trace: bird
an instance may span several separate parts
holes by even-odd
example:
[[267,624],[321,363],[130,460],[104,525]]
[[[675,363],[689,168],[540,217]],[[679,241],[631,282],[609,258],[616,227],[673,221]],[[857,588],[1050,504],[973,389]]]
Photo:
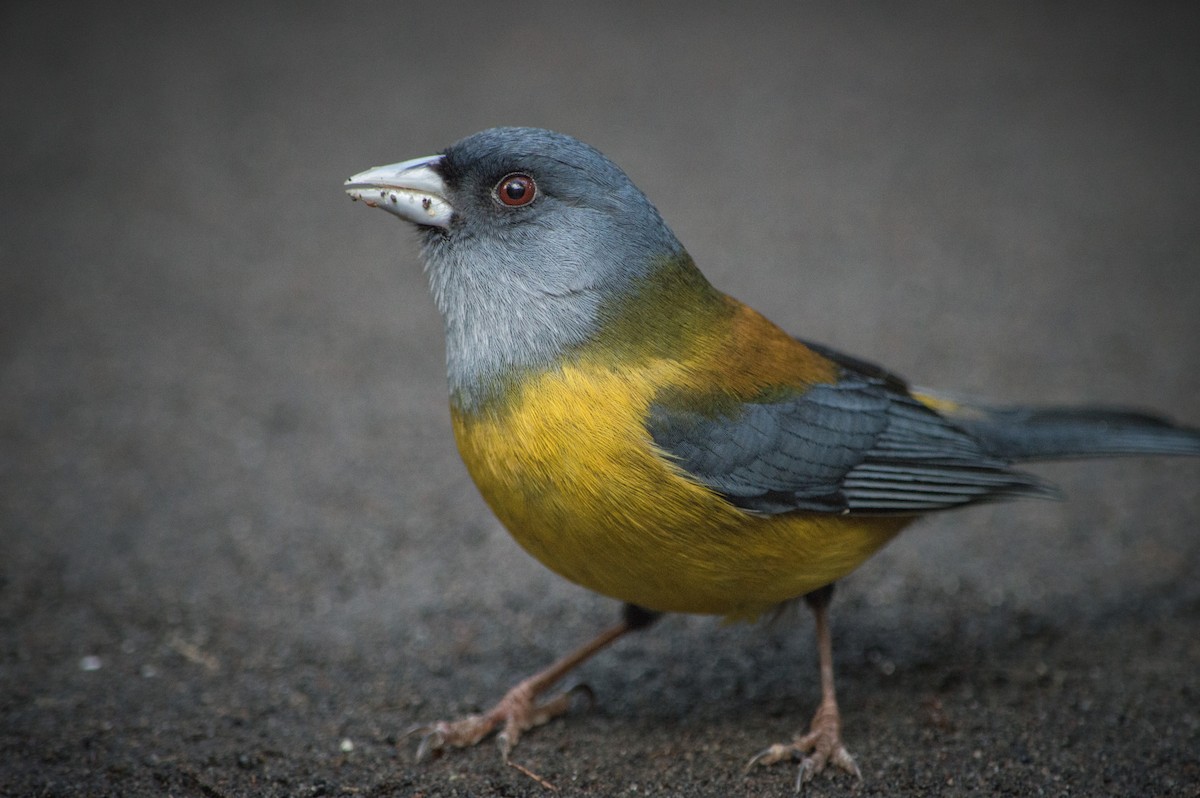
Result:
[[484,500],[521,547],[551,570],[578,585],[623,603],[621,619],[541,671],[519,682],[487,712],[419,726],[418,758],[476,744],[495,733],[505,762],[523,733],[568,711],[575,691],[550,694],[569,672],[625,634],[648,627],[663,613],[692,613],[751,621],[801,599],[814,613],[821,699],[809,725],[790,740],[772,743],[750,758],[746,769],[798,759],[797,792],[821,771],[862,774],[844,742],[835,686],[829,608],[834,585],[922,515],[1000,500],[1058,496],[1052,485],[1014,464],[1042,460],[1138,454],[1200,456],[1200,431],[1139,410],[1091,406],[993,405],[917,388],[887,369],[791,334],[709,283],[653,204],[620,168],[595,148],[563,133],[528,127],[499,127],[472,134],[434,155],[368,169],[345,180],[347,194],[415,225],[433,298],[444,324],[451,423],[462,460]]

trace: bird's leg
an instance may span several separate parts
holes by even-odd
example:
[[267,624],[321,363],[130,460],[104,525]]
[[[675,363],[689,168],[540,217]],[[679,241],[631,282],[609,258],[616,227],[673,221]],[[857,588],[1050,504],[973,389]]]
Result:
[[747,770],[757,765],[767,765],[786,759],[801,759],[795,790],[800,792],[805,784],[831,764],[861,780],[861,773],[842,741],[840,716],[835,691],[831,635],[828,620],[828,608],[832,594],[832,585],[805,595],[805,599],[814,613],[821,679],[822,699],[806,734],[797,735],[791,742],[774,744],[755,755],[748,763]]
[[519,682],[493,707],[485,713],[466,717],[455,721],[440,721],[414,728],[408,735],[421,734],[422,739],[417,751],[417,761],[450,747],[467,747],[475,745],[499,728],[498,744],[506,762],[522,732],[545,723],[569,710],[574,695],[585,694],[590,700],[592,693],[588,687],[580,685],[538,704],[538,699],[568,673],[628,632],[646,627],[657,618],[657,614],[632,605],[626,605],[622,620],[604,630],[594,638],[539,672]]

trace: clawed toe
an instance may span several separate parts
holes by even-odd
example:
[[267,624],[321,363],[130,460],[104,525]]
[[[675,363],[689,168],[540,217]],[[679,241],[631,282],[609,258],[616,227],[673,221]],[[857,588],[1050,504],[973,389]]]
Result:
[[796,756],[797,752],[794,744],[788,744],[776,743],[754,755],[747,763],[743,772],[748,774],[754,767],[762,765],[764,766],[776,763],[786,758],[792,758]]
[[857,764],[844,745],[839,745],[832,755],[830,759],[831,764],[843,771],[851,775],[860,783],[863,779],[862,774]]
[[805,785],[830,765],[853,776],[858,781],[862,780],[861,772],[851,755],[842,743],[837,728],[818,713],[813,730],[787,743],[776,743],[754,755],[746,765],[746,772],[757,766],[774,764],[786,760],[801,760],[795,785],[796,794],[801,793]]
[[414,726],[404,734],[404,740],[420,736],[415,758],[418,762],[441,753],[450,747],[461,748],[475,745],[498,729],[497,741],[504,763],[549,790],[557,792],[553,784],[527,767],[512,761],[509,757],[522,732],[547,722],[569,711],[577,698],[582,697],[590,707],[594,702],[594,693],[585,685],[578,685],[550,699],[539,703],[539,699],[572,670],[631,630],[644,628],[653,617],[637,607],[626,610],[626,617],[542,670],[517,684],[488,712],[449,722],[445,721]]
[[477,744],[498,729],[497,743],[505,762],[524,731],[546,723],[570,710],[577,697],[583,697],[590,707],[594,702],[594,693],[585,685],[579,685],[541,704],[534,703],[530,690],[524,685],[518,685],[486,713],[470,716],[454,721],[442,721],[414,726],[403,735],[404,739],[420,736],[415,758],[417,762],[439,755],[449,748],[469,747]]
[[405,732],[401,739],[407,740],[420,735],[420,740],[415,755],[415,760],[419,763],[424,761],[432,755],[439,755],[444,749],[446,743],[444,734],[439,731],[438,727],[446,724],[440,723],[436,724],[425,724],[414,726]]
[[845,747],[839,744],[831,753],[816,747],[809,755],[803,757],[799,767],[794,789],[797,794],[801,794],[806,784],[825,769],[830,764],[854,777],[858,783],[862,781],[861,771]]

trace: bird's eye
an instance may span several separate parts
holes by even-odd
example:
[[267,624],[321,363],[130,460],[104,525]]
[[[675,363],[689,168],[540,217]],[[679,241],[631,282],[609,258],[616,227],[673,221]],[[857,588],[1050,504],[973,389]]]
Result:
[[533,201],[537,192],[535,181],[530,176],[519,173],[514,173],[506,176],[499,181],[494,190],[496,196],[502,204],[512,207],[518,207],[526,205]]

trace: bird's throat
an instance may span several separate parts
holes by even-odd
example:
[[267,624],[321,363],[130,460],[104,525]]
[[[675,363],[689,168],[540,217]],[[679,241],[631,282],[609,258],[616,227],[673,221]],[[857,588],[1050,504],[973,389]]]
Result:
[[448,270],[431,271],[435,294],[445,325],[449,385],[453,404],[460,410],[473,411],[505,401],[512,387],[533,373],[557,368],[563,363],[582,359],[611,366],[615,370],[630,369],[649,360],[677,358],[687,353],[698,336],[723,327],[735,310],[733,304],[707,282],[686,253],[663,258],[618,288],[610,285],[565,295],[533,293],[500,280],[489,283],[486,292],[468,284],[470,275],[458,271],[452,279],[438,278]]

